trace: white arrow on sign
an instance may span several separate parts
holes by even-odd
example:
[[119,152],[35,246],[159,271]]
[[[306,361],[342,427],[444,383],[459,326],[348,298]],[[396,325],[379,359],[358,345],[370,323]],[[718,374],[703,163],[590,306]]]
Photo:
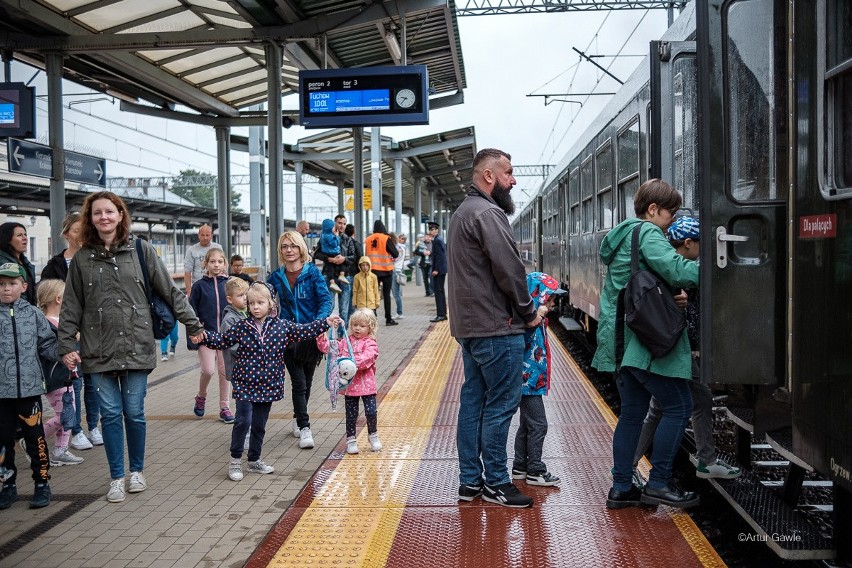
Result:
[[103,176],[103,171],[100,165],[100,163],[98,163],[97,166],[97,168],[93,171],[98,174],[98,181],[102,181],[101,180]]
[[23,156],[18,153],[19,147],[15,146],[13,153],[13,156],[15,160],[18,167],[20,167]]

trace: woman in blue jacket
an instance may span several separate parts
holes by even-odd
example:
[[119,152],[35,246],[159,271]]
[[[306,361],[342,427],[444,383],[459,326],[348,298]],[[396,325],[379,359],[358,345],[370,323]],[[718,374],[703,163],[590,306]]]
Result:
[[[308,248],[301,234],[295,231],[284,231],[278,241],[279,268],[266,279],[275,289],[280,302],[280,318],[300,323],[306,323],[327,318],[333,310],[333,301],[324,277],[316,266],[308,261]],[[312,339],[289,344],[285,352],[285,366],[291,377],[294,414],[294,436],[299,438],[299,448],[309,449],[314,447],[307,407],[309,399],[314,372],[323,356]]]

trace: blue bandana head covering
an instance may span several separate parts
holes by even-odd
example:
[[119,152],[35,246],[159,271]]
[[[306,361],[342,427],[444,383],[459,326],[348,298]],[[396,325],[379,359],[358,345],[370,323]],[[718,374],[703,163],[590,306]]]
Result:
[[537,308],[544,304],[554,295],[564,294],[567,292],[559,287],[559,282],[549,275],[541,272],[534,272],[527,274],[527,280],[528,290],[532,298],[534,306]]
[[667,236],[670,241],[682,241],[687,239],[699,240],[699,221],[696,217],[684,216],[675,220],[668,229]]

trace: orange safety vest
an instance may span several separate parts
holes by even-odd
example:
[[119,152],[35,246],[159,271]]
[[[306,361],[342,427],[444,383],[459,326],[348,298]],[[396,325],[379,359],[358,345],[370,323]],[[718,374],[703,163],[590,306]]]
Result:
[[394,269],[393,257],[387,252],[387,244],[389,237],[387,234],[379,233],[374,233],[366,238],[365,243],[365,254],[370,258],[372,265],[372,271],[387,272],[392,272]]

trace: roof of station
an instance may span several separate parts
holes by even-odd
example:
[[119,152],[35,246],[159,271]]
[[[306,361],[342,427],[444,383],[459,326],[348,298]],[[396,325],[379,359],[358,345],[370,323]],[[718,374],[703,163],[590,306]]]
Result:
[[283,94],[298,92],[298,70],[305,69],[368,67],[400,64],[403,22],[405,29],[407,64],[427,65],[431,93],[430,108],[457,103],[466,84],[454,0],[262,0],[0,0],[0,48],[11,51],[16,59],[44,68],[45,53],[63,52],[65,78],[125,100],[141,99],[171,111],[177,103],[208,115],[236,118],[245,107],[268,100],[264,44],[272,42],[283,44],[284,62],[281,71]]
[[[394,207],[394,161],[398,159],[402,161],[402,208],[407,214],[413,211],[415,200],[415,185],[417,178],[422,179],[421,190],[432,192],[448,206],[458,205],[466,194],[471,180],[473,158],[476,154],[475,131],[473,126],[461,128],[398,142],[387,136],[381,136],[382,156],[382,203]],[[295,169],[295,163],[300,160],[303,164],[303,172],[333,184],[342,179],[350,188],[353,182],[353,139],[351,129],[334,129],[301,139],[294,145],[285,145],[284,161],[286,169]],[[365,187],[369,187],[370,164],[371,130],[363,130],[363,158],[365,178]],[[424,210],[428,207],[424,201]]]

